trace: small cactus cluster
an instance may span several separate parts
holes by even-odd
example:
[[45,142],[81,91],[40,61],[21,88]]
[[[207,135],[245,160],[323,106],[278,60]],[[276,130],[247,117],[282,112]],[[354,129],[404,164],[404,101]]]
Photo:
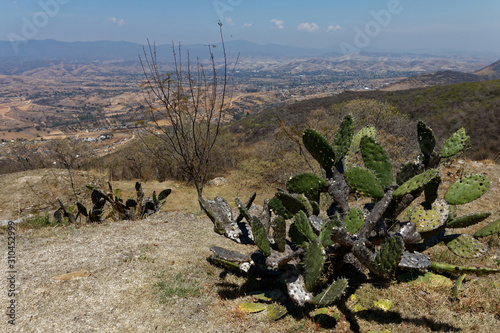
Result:
[[[459,180],[448,188],[443,198],[439,198],[441,175],[438,169],[439,162],[469,148],[469,138],[462,128],[447,140],[440,151],[436,149],[436,139],[432,130],[422,122],[418,122],[417,129],[421,152],[417,161],[407,162],[395,173],[384,148],[376,139],[376,130],[371,126],[354,133],[354,119],[347,115],[340,125],[333,142],[329,142],[317,131],[308,128],[303,134],[303,144],[322,168],[325,176],[302,172],[288,180],[286,188],[277,192],[273,198],[265,200],[261,213],[251,215],[249,210],[255,198],[255,194],[245,203],[236,198],[239,216],[234,220],[229,204],[220,197],[210,200],[200,199],[200,205],[212,221],[216,232],[240,243],[257,245],[258,250],[246,255],[212,246],[212,261],[250,273],[266,273],[279,276],[290,298],[300,307],[308,303],[323,307],[341,298],[348,286],[346,264],[353,266],[361,273],[368,273],[371,278],[385,280],[393,279],[398,269],[430,269],[455,273],[491,274],[500,272],[498,269],[457,266],[434,262],[422,251],[443,241],[454,254],[467,258],[474,258],[485,254],[489,249],[477,239],[500,232],[500,220],[491,223],[473,235],[446,234],[447,229],[462,228],[481,222],[491,215],[486,212],[456,217],[456,206],[468,203],[480,197],[489,189],[490,183],[486,175],[470,175]],[[353,192],[372,199],[362,207],[353,207]],[[361,154],[363,165],[345,164],[346,158]],[[329,195],[332,202],[324,212],[320,210],[322,194]],[[414,208],[409,207],[417,199],[424,200]]]
[[[166,197],[171,194],[171,189],[165,189],[157,195],[154,190],[151,198],[145,196],[140,183],[136,182],[135,186],[136,194],[136,199],[128,199],[124,202],[121,196],[121,191],[118,189],[113,190],[111,183],[108,182],[109,192],[107,193],[90,185],[86,185],[91,192],[92,208],[88,209],[80,202],[76,202],[77,211],[76,216],[65,208],[59,199],[58,200],[60,207],[54,214],[54,218],[58,221],[62,221],[63,218],[67,218],[69,222],[74,223],[80,215],[85,217],[88,223],[100,223],[104,215],[107,202],[111,206],[111,210],[105,217],[115,217],[122,220],[130,220],[139,219],[158,212],[165,202]],[[74,207],[70,207],[71,212]]]

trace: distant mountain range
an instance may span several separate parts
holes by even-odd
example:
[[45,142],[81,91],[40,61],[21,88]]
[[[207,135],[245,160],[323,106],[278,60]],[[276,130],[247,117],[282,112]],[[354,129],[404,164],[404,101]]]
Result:
[[[14,46],[8,41],[0,41],[0,60],[58,60],[87,62],[92,61],[107,61],[114,60],[137,61],[143,53],[143,48],[148,46],[135,43],[120,41],[68,42],[62,42],[54,40],[33,40],[23,43],[19,43]],[[272,44],[262,45],[241,40],[225,42],[225,46],[228,56],[233,57],[239,54],[250,57],[278,58],[289,57],[312,57],[327,53],[329,50],[314,49],[277,45]],[[222,50],[220,43],[215,45],[205,45],[199,44],[181,45],[184,50],[188,49],[192,57],[209,58],[208,48],[219,54]],[[158,54],[167,56],[172,53],[172,44],[156,45]]]
[[444,85],[455,84],[466,82],[475,82],[496,79],[500,79],[500,60],[494,63],[472,73],[467,73],[456,71],[446,70],[448,71],[440,71],[432,73],[421,74],[404,79],[384,89],[385,90],[403,90],[415,88],[419,88]]

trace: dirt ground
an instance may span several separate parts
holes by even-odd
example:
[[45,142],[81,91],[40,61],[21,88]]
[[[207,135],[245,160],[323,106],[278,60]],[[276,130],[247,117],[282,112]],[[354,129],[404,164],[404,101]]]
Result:
[[[0,320],[0,332],[246,332],[296,332],[331,331],[304,317],[288,316],[276,322],[269,322],[264,313],[246,314],[239,311],[238,304],[251,300],[249,295],[239,295],[238,290],[245,279],[224,274],[222,269],[210,265],[206,260],[210,255],[209,246],[216,245],[247,253],[253,249],[232,242],[214,233],[212,224],[205,216],[194,211],[175,210],[177,203],[169,205],[166,210],[141,221],[107,221],[101,224],[88,224],[28,229],[19,227],[16,233],[16,326],[8,325],[5,315]],[[451,290],[409,287],[401,284],[391,285],[388,289],[376,290],[378,297],[392,297],[393,310],[386,312],[368,309],[373,316],[390,318],[378,322],[361,314],[357,316],[361,332],[375,331],[408,332],[456,331],[465,332],[496,332],[500,321],[500,284],[499,275],[469,279],[460,303],[450,302]],[[495,221],[500,215],[498,204],[500,200],[500,167],[487,163],[472,163],[464,173],[486,172],[492,182],[490,191],[474,205],[475,211],[491,210]],[[367,306],[374,296],[372,290],[361,287],[357,300]],[[443,171],[448,173],[450,183],[462,166],[456,164]],[[161,296],[160,283],[167,286],[180,285],[165,297]],[[498,243],[493,245],[488,265],[500,255]],[[5,228],[0,228],[1,248],[6,249],[7,237]],[[336,332],[350,332],[341,316]],[[2,274],[7,261],[7,251],[1,250]],[[6,210],[14,203],[2,198],[0,208]],[[481,302],[481,290],[488,290],[489,303]],[[6,294],[4,290],[0,299],[3,309],[7,304]],[[217,192],[216,188],[207,188],[208,197]],[[482,222],[476,230],[488,223]]]

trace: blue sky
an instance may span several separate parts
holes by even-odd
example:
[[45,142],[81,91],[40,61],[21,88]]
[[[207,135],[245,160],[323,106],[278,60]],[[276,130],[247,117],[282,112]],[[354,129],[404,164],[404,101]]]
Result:
[[494,0],[308,0],[87,0],[0,0],[0,40],[39,39],[53,39],[64,41],[122,40],[144,44],[148,38],[160,44],[180,41],[184,44],[201,43],[213,43],[218,41],[218,20],[223,23],[226,40],[247,40],[262,44],[271,43],[338,50],[345,49],[425,50],[436,51],[452,50],[479,53],[491,52],[500,54],[500,0]]

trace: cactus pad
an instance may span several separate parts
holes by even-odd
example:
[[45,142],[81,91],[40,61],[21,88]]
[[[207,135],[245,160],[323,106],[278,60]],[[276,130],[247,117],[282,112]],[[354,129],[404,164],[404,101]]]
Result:
[[484,237],[492,235],[500,232],[500,219],[497,220],[489,224],[478,231],[472,236],[476,237]]
[[170,189],[166,189],[162,191],[161,191],[159,195],[158,196],[158,200],[161,201],[165,199],[171,194],[172,190]]
[[404,195],[408,194],[415,190],[421,189],[427,184],[438,177],[440,177],[440,173],[434,169],[430,169],[418,175],[413,177],[409,180],[402,184],[399,188],[394,191],[393,196],[396,197],[400,197]]
[[306,129],[303,134],[303,141],[304,145],[309,152],[328,173],[335,164],[335,153],[334,149],[322,135],[316,131],[312,129]]
[[448,248],[455,254],[458,256],[466,258],[477,258],[483,256],[487,251],[487,245],[483,244],[473,237],[469,235],[464,234],[447,243]]
[[350,234],[354,234],[358,232],[363,224],[364,222],[364,214],[362,210],[358,208],[352,208],[347,215],[344,220],[344,224],[346,229]]
[[467,136],[464,128],[461,128],[453,134],[451,136],[445,143],[441,151],[442,157],[450,157],[460,152],[460,151],[468,149],[470,146],[470,138]]
[[452,220],[447,222],[446,226],[449,228],[462,228],[477,224],[489,217],[491,214],[491,212],[484,212],[480,213],[476,213],[463,216]]
[[346,180],[350,187],[354,188],[357,191],[363,195],[369,196],[377,199],[383,197],[384,191],[382,185],[373,172],[365,168],[358,167],[354,167],[347,170],[345,174]]
[[88,217],[88,213],[86,207],[82,204],[79,202],[76,203],[78,211],[81,215],[82,215],[86,217]]
[[280,199],[279,200],[277,196],[274,196],[274,197],[270,199],[268,206],[274,213],[275,214],[279,216],[283,216],[285,219],[289,219],[293,217],[295,215],[286,209]]
[[404,249],[404,244],[403,239],[399,236],[393,236],[388,238],[384,244],[380,248],[375,257],[374,265],[379,274],[386,277],[390,277],[394,275],[395,270],[399,264],[403,255]]
[[361,139],[360,146],[361,151],[365,167],[372,171],[380,182],[383,187],[387,187],[393,184],[394,181],[392,173],[392,169],[391,164],[386,152],[382,146],[373,138],[366,136]]
[[433,132],[424,122],[420,121],[418,121],[417,125],[417,129],[418,139],[419,145],[422,152],[427,157],[431,155],[434,149],[436,142],[436,140]]
[[320,231],[319,239],[324,247],[326,247],[334,244],[333,240],[331,239],[331,235],[333,228],[340,222],[335,218],[325,223],[321,232]]
[[279,252],[283,252],[285,251],[286,243],[286,223],[284,217],[280,216],[276,216],[273,220],[273,237],[277,248]]
[[403,164],[397,174],[396,181],[397,185],[401,185],[412,178],[417,175],[419,170],[419,166],[417,163],[413,162],[408,162],[404,164]]
[[325,261],[325,257],[323,253],[323,248],[318,239],[311,243],[307,249],[304,259],[305,282],[305,286],[307,291],[312,291],[316,284],[323,271]]
[[432,209],[426,210],[424,206],[420,205],[413,210],[410,221],[415,223],[417,227],[417,231],[426,237],[430,235],[428,234],[441,229],[445,224],[448,218],[450,209],[448,204],[442,199],[434,202]]
[[326,289],[321,293],[316,296],[312,299],[312,303],[318,306],[326,306],[332,303],[343,295],[348,286],[348,279],[342,278],[335,281]]
[[469,274],[482,275],[495,274],[500,273],[500,269],[492,269],[490,268],[476,267],[458,266],[445,263],[436,262],[432,262],[431,269],[441,272],[445,272],[457,274]]
[[354,120],[352,115],[346,115],[341,123],[337,132],[335,136],[333,146],[335,153],[335,164],[339,163],[342,158],[346,155],[350,147],[353,138],[354,130]]
[[309,200],[319,202],[320,191],[326,191],[327,187],[327,183],[323,178],[311,173],[301,173],[289,179],[286,184],[287,190],[291,193],[300,193],[305,195]]
[[[311,214],[313,209],[309,202],[305,196],[300,194],[290,194],[283,192],[276,192],[275,196],[281,203],[283,207],[286,211],[284,217],[286,218],[290,218],[294,215],[300,211],[308,212],[306,213]],[[280,204],[274,203],[271,204],[270,200],[269,207],[274,210]],[[274,212],[279,215],[280,209],[278,212]],[[291,213],[291,217],[287,212]]]
[[482,196],[488,190],[490,186],[490,182],[486,175],[476,174],[478,175],[471,175],[463,178],[457,181],[452,185],[450,186],[445,195],[444,198],[448,203],[453,205],[464,204],[468,203]]
[[274,321],[278,320],[287,314],[288,312],[287,308],[285,306],[277,304],[271,304],[267,306],[267,316],[269,320]]
[[252,232],[254,236],[254,241],[255,243],[263,253],[265,256],[269,256],[271,253],[270,243],[267,237],[267,235],[264,227],[260,221],[257,217],[252,217],[250,223]]
[[355,153],[359,152],[361,139],[366,136],[373,138],[375,138],[377,133],[376,128],[372,126],[366,126],[357,132],[355,136],[353,138],[351,144],[351,148],[350,148],[353,153]]
[[437,199],[439,187],[441,183],[441,179],[440,177],[436,177],[427,184],[425,186],[424,190],[425,200],[428,204],[432,204]]
[[316,239],[317,237],[314,231],[307,218],[306,214],[303,211],[299,211],[295,216],[295,224],[299,232],[304,235],[307,239],[311,240],[311,241]]
[[236,205],[240,212],[240,213],[248,222],[251,221],[251,216],[248,211],[246,207],[242,201],[237,197],[236,196],[235,201]]

